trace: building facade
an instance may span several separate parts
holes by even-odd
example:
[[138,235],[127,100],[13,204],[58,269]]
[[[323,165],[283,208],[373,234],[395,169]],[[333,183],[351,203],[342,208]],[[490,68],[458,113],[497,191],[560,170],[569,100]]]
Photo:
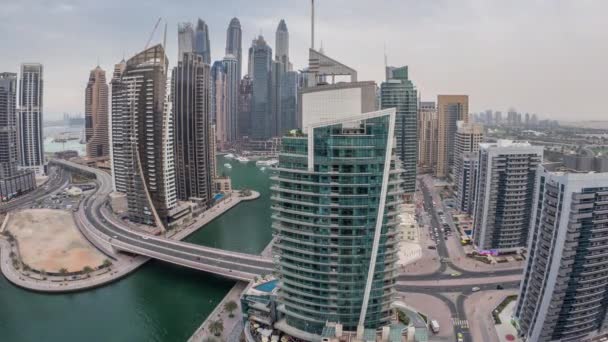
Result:
[[320,335],[326,322],[340,322],[346,330],[355,331],[360,327],[376,329],[388,323],[391,317],[390,303],[393,299],[396,274],[398,210],[402,193],[399,163],[393,147],[395,116],[394,108],[310,125],[308,135],[298,134],[284,137],[276,176],[273,177],[273,228],[278,240],[274,247],[279,277],[278,309],[283,317],[274,326],[293,336],[311,341]]
[[466,152],[462,154],[460,162],[461,166],[457,176],[455,178],[455,185],[457,189],[456,196],[456,208],[461,212],[473,215],[475,199],[475,193],[478,165],[478,159],[479,151],[474,152]]
[[233,142],[237,140],[238,120],[238,95],[240,83],[238,72],[238,61],[234,55],[226,55],[222,61],[223,69],[226,75],[226,122],[225,133],[227,142]]
[[483,143],[479,145],[478,169],[476,182],[473,239],[477,247],[483,250],[495,249],[504,252],[518,250],[525,247],[527,243],[532,204],[533,200],[537,166],[542,162],[543,146],[533,146],[526,142],[506,140],[500,140],[496,143]]
[[418,167],[424,172],[431,172],[435,170],[437,158],[438,121],[435,102],[420,102],[418,110],[418,140],[419,144],[418,155]]
[[242,31],[240,21],[236,18],[232,18],[227,29],[227,33],[225,55],[230,55],[234,56],[237,60],[237,73],[239,81],[242,77]]
[[86,149],[87,157],[94,158],[109,157],[109,141],[108,118],[108,87],[104,70],[98,66],[91,71],[85,92],[85,129]]
[[36,63],[26,63],[21,65],[21,71],[19,89],[19,107],[17,121],[17,136],[18,156],[20,163],[20,168],[28,170],[32,170],[38,175],[44,175],[44,157],[43,134],[43,65]]
[[253,83],[253,91],[251,123],[251,138],[257,140],[265,140],[270,139],[273,135],[272,122],[273,124],[272,115],[271,91],[272,79],[272,50],[261,35],[254,42],[252,47],[253,59],[253,73],[252,77]]
[[178,23],[178,61],[181,61],[184,53],[190,53],[194,52],[194,39],[195,35],[193,27],[191,23],[185,22],[187,23]]
[[224,65],[221,61],[215,61],[211,69],[211,86],[212,84],[211,115],[212,121],[216,128],[216,140],[222,149],[228,142],[229,127],[227,110],[228,112],[227,87],[227,76]]
[[213,146],[209,144],[211,129],[210,119],[211,101],[211,95],[210,66],[204,60],[203,55],[193,53],[184,55],[183,58],[173,70],[172,79],[172,93],[174,132],[174,146],[177,198],[181,200],[188,200],[195,198],[206,207],[211,204],[212,194],[212,151],[210,150]]
[[289,33],[284,19],[281,19],[279,24],[275,33],[275,60],[285,65],[287,70],[287,71],[291,71],[291,64],[289,58]]
[[[457,129],[454,141],[454,161],[452,174],[454,181],[454,185],[457,201],[460,204],[457,209],[463,212],[467,212],[472,199],[469,195],[471,189],[467,188],[471,186],[470,179],[471,156],[470,155],[465,166],[463,159],[465,153],[472,153],[477,156],[479,149],[479,144],[483,142],[484,130],[482,124],[466,123],[460,120],[457,124]],[[466,171],[468,174],[461,174]]]
[[127,168],[126,162],[128,158],[128,131],[127,127],[128,111],[126,91],[125,85],[121,80],[124,71],[126,67],[126,61],[123,60],[114,66],[114,70],[110,84],[112,94],[111,97],[111,106],[110,125],[111,129],[110,138],[110,156],[113,187],[114,191],[123,193],[127,193],[127,180],[130,171]]
[[16,109],[17,89],[17,74],[5,72],[0,74],[0,179],[10,177],[16,174],[18,165],[17,142],[17,113]]
[[608,173],[573,173],[549,172],[540,166],[537,177],[537,184],[531,213],[530,228],[531,232],[527,247],[528,255],[515,312],[515,318],[521,338],[525,341],[545,342],[554,341],[589,341],[599,335],[605,335],[608,328],[608,321],[606,305],[608,301],[608,265],[605,260],[608,252],[608,240],[605,235],[608,228]]
[[250,135],[251,129],[251,117],[253,94],[253,83],[251,79],[247,74],[240,82],[238,106],[238,139],[242,140]]
[[457,121],[463,121],[468,124],[468,95],[438,95],[437,107],[438,117],[437,161],[435,172],[436,177],[444,178],[448,177],[453,166],[454,150],[454,140],[457,129]]
[[[166,93],[168,63],[163,46],[159,44],[142,51],[128,60],[122,73],[113,88],[113,100],[117,100],[118,112],[112,113],[113,125],[120,123],[121,127],[120,133],[124,135],[120,145],[113,144],[113,158],[125,158],[113,163],[124,167],[129,219],[134,222],[156,226],[164,230],[169,218],[169,211],[176,206],[176,197],[173,152],[173,123],[171,113],[171,103]],[[114,138],[118,132],[112,132]],[[117,123],[113,120],[119,116]],[[116,188],[119,182],[115,180]]]
[[381,88],[381,109],[396,108],[397,112],[397,116],[395,132],[397,154],[401,161],[404,172],[403,177],[404,181],[403,185],[406,194],[412,197],[415,192],[418,159],[418,104],[417,91],[414,85],[408,77],[408,66],[393,68],[390,74],[391,78],[382,83]]
[[209,34],[209,30],[207,25],[204,21],[199,18],[197,22],[196,28],[194,33],[194,37],[193,52],[203,57],[203,62],[209,65],[211,64],[210,45]]

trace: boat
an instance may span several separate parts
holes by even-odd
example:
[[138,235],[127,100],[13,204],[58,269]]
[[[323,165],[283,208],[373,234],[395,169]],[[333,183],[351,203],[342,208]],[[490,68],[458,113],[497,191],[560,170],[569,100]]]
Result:
[[235,155],[230,153],[225,155],[224,154],[224,158],[229,159],[234,159],[235,157]]
[[240,156],[235,159],[241,163],[248,163],[250,161],[247,157],[241,156]]
[[277,159],[271,159],[269,160],[261,160],[256,162],[256,165],[259,166],[273,166],[279,163]]
[[225,168],[230,169],[232,168],[232,165],[228,163],[225,163],[224,166]]
[[266,169],[266,167],[261,167],[260,169],[261,171],[265,171]]

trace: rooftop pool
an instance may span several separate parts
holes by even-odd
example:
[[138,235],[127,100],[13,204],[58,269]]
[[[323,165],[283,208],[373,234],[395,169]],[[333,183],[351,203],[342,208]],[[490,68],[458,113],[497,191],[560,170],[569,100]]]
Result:
[[269,281],[265,283],[263,283],[254,287],[257,290],[265,292],[272,292],[277,285],[278,280],[276,278],[275,280]]

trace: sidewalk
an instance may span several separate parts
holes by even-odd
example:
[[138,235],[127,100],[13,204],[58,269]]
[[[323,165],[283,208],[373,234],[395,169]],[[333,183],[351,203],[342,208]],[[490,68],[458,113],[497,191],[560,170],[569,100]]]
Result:
[[464,303],[466,315],[470,325],[470,331],[473,341],[496,342],[502,341],[498,337],[491,314],[494,309],[499,304],[509,295],[517,294],[517,291],[502,291],[486,291],[474,293],[467,298]]

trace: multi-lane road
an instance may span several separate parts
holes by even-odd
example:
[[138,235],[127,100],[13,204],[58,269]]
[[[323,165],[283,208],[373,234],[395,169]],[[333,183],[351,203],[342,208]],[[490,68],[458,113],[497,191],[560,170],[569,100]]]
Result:
[[49,166],[49,179],[44,184],[29,192],[4,204],[0,205],[0,213],[5,213],[18,208],[28,207],[38,200],[42,199],[65,188],[69,183],[69,173],[62,169]]

